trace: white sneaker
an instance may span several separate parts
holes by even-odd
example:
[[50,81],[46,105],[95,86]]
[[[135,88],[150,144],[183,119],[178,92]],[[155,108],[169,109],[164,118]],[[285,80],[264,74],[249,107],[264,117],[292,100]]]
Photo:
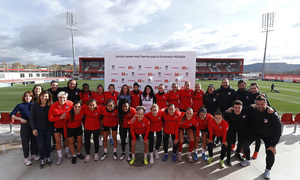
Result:
[[66,152],[65,155],[69,160],[70,158],[71,160],[72,156],[70,152]]
[[99,157],[97,152],[94,156],[94,160],[97,161],[99,160]]
[[156,150],[154,150],[155,159],[159,159],[158,151]]
[[266,169],[263,176],[265,179],[270,179],[270,170]]
[[104,153],[101,158],[101,161],[105,160],[108,155],[107,153]]
[[29,158],[25,158],[24,160],[24,164],[27,166],[28,166],[32,164],[31,160]]
[[62,158],[58,158],[58,159],[56,163],[58,165],[60,165],[62,162]]
[[192,162],[193,160],[191,154],[187,154],[187,156],[188,162]]
[[126,160],[131,161],[132,155],[130,152],[128,155],[128,159]]
[[154,164],[154,160],[152,152],[150,155],[150,164]]
[[246,167],[246,166],[250,166],[251,164],[250,160],[246,160],[248,159],[245,160],[241,162],[240,161],[241,166]]
[[178,153],[178,161],[182,162],[182,157],[181,153]]
[[30,160],[33,160],[38,161],[40,158],[36,155],[31,155],[30,158]]
[[84,160],[85,163],[89,162],[91,158],[91,155],[86,155],[85,159]]
[[113,154],[113,159],[116,160],[118,159],[117,153],[115,151]]
[[121,160],[123,160],[125,157],[125,153],[122,153],[120,157],[118,158]]

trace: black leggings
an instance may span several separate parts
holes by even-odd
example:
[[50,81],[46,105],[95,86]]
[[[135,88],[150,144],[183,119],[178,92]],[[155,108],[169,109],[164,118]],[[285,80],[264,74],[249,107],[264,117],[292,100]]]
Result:
[[[227,146],[225,146],[224,143],[221,147],[221,154],[220,159],[223,160],[226,154],[227,150]],[[213,142],[211,142],[207,144],[209,155],[211,157],[213,157]],[[218,137],[216,138],[220,138],[221,141],[221,143],[223,138],[222,137]],[[214,138],[216,136],[213,136],[213,140]]]
[[[149,140],[149,151],[150,153],[153,152],[154,140],[154,132],[152,132],[150,131],[148,136]],[[156,141],[157,139],[155,148],[157,151],[160,147],[162,138],[162,131],[158,131],[160,132],[155,132],[156,134]]]
[[85,148],[86,154],[89,155],[90,153],[90,142],[91,136],[93,133],[93,137],[94,143],[95,153],[98,153],[99,147],[99,143],[98,139],[100,131],[100,129],[94,130],[89,130],[85,129],[84,132]]
[[255,139],[255,151],[258,152],[259,152],[261,144],[261,139],[259,137]]
[[272,167],[275,161],[275,157],[271,150],[267,150],[270,146],[272,142],[272,138],[270,137],[261,137],[253,133],[250,133],[245,140],[243,144],[243,150],[247,160],[250,160],[250,150],[249,146],[256,140],[258,139],[258,138],[263,140],[265,145],[266,153],[266,169],[271,170]]
[[241,152],[242,142],[243,144],[244,135],[243,131],[235,129],[233,129],[229,128],[227,135],[227,140],[228,144],[227,149],[227,158],[230,158],[231,154],[231,145],[235,143],[236,137],[237,134],[238,136],[238,142],[236,152],[239,153]]
[[[170,135],[172,137],[172,141],[176,140],[175,139],[175,134],[168,134],[164,132],[163,135],[163,145],[164,153],[168,153],[168,149],[169,139]],[[176,146],[173,142],[173,154],[176,154],[178,147],[176,143]]]
[[126,143],[127,133],[129,133],[129,152],[131,152],[131,144],[132,136],[131,138],[130,128],[124,128],[120,127],[121,144],[122,148],[122,152],[125,152]]
[[21,124],[20,134],[22,142],[22,146],[24,158],[28,158],[29,156],[29,151],[31,151],[31,155],[38,155],[38,146],[36,138],[33,134],[32,132],[32,128],[30,127],[29,123],[27,124]]

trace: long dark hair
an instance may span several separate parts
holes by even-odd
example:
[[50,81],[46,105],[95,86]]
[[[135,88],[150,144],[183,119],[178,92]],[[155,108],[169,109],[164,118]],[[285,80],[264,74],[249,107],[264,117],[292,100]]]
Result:
[[154,97],[154,91],[152,87],[153,86],[147,85],[146,85],[143,92],[143,97],[146,97],[147,95],[146,91],[147,87],[149,87],[151,91],[150,92],[149,97],[150,95],[150,98]]
[[165,113],[168,114],[168,109],[170,106],[174,106],[175,108],[175,105],[173,104],[169,104],[167,109],[165,109]]
[[41,91],[43,91],[43,87],[41,85],[37,84],[33,87],[32,92],[35,98],[37,96],[34,91],[36,87],[39,87],[37,86],[41,87]]
[[[72,108],[69,113],[70,115],[71,124],[74,120],[75,112],[74,108]],[[74,104],[80,104],[80,107],[82,105],[81,101],[76,100],[75,102],[74,100],[73,107],[76,105]]]
[[[186,115],[187,114],[185,113],[182,118],[181,121],[182,124],[186,119]],[[186,109],[186,112],[189,110],[191,110],[193,113],[193,109],[189,107],[189,108]]]
[[[83,91],[84,86],[87,86],[89,88],[89,84],[85,83],[82,85],[82,88],[81,93],[82,91],[81,95],[82,93],[82,99],[84,95],[84,89]],[[89,90],[88,91],[90,95],[91,98],[92,96],[91,91]]]
[[[118,115],[119,121],[121,126],[123,126],[123,116],[125,113],[124,111],[123,113],[122,106],[122,105],[128,103],[128,106],[129,104],[129,103],[127,99],[120,99],[119,102],[118,111]],[[130,106],[129,105],[129,110],[130,110]]]

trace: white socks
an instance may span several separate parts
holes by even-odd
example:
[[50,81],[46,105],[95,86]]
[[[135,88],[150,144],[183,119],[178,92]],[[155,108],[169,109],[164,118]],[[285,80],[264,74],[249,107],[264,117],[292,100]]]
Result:
[[57,153],[59,158],[62,158],[62,150],[58,150]]

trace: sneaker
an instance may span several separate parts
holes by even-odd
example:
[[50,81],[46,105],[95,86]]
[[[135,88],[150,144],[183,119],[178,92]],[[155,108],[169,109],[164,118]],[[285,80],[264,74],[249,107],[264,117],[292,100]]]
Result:
[[135,160],[135,158],[131,158],[130,163],[129,161],[130,165],[134,164]]
[[54,151],[56,148],[56,146],[54,145],[51,146],[51,151]]
[[182,157],[181,153],[178,153],[178,161],[182,162]]
[[46,161],[42,160],[40,162],[40,168],[44,168],[45,166],[45,162]]
[[114,141],[113,143],[113,139],[110,139],[110,144],[113,145]]
[[252,159],[257,159],[258,154],[259,153],[255,151],[252,157]]
[[198,161],[198,154],[196,153],[194,153],[193,159],[196,161]]
[[120,157],[118,158],[121,160],[123,160],[125,157],[125,153],[122,153]]
[[50,166],[52,163],[52,161],[50,157],[48,158],[46,158],[46,163]]
[[126,160],[130,161],[132,157],[132,154],[130,152],[128,155],[128,159]]
[[163,160],[165,162],[166,162],[168,158],[168,154],[165,154]]
[[30,160],[34,160],[37,161],[41,159],[36,155],[31,155],[30,158]]
[[94,156],[94,161],[98,161],[99,160],[99,156],[98,153],[95,153]]
[[202,157],[205,162],[208,160],[206,156],[205,157],[205,153],[202,153]]
[[251,164],[250,160],[245,160],[241,162],[240,161],[240,165],[244,167],[248,166],[252,165]]
[[192,162],[193,160],[192,155],[191,154],[187,154],[187,156],[188,162]]
[[235,156],[241,161],[244,161],[244,158],[239,154],[241,153],[235,152]]
[[175,161],[176,163],[177,159],[175,154],[172,154],[172,159],[174,163]]
[[225,168],[225,165],[223,160],[220,160],[220,164],[221,168]]
[[144,158],[144,164],[147,165],[148,165],[148,159],[146,158]]
[[232,166],[232,164],[230,160],[231,159],[227,159],[226,163],[228,166]]
[[210,158],[206,161],[208,163],[206,164],[211,164],[213,160],[213,158],[212,157],[208,157]]
[[91,157],[90,153],[88,156],[87,154],[84,160],[85,163],[89,162],[91,158]]
[[266,169],[263,175],[264,179],[270,179],[270,170]]
[[154,164],[154,159],[153,154],[150,154],[150,164]]
[[83,160],[84,159],[86,158],[84,157],[81,153],[77,155],[78,158]]
[[29,158],[25,158],[24,160],[24,164],[27,166],[28,166],[32,164],[31,160]]
[[105,160],[108,155],[107,153],[104,153],[101,158],[101,161]]
[[102,140],[99,140],[99,147],[102,147],[103,145],[103,144]]
[[60,165],[62,162],[62,158],[58,158],[58,159],[56,163],[58,165]]
[[118,159],[117,153],[115,151],[113,154],[113,159],[116,160]]
[[72,159],[71,163],[72,161],[72,164],[76,164],[77,160],[75,155],[75,158],[73,155]]
[[155,159],[159,159],[158,151],[156,150],[154,150]]
[[233,144],[231,146],[231,150],[234,151],[236,146],[237,145]]
[[66,152],[65,155],[69,160],[70,158],[71,160],[72,156],[70,152]]

